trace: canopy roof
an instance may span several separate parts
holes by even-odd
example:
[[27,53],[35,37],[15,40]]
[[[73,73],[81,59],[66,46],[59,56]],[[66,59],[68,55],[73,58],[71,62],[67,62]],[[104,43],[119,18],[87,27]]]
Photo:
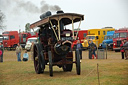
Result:
[[84,20],[84,15],[73,13],[60,13],[58,14],[52,15],[45,18],[34,23],[30,25],[31,30],[32,29],[36,27],[41,27],[43,25],[49,25],[50,21],[51,21],[53,25],[58,25],[58,21],[61,20],[62,20],[62,21],[64,24],[65,25],[71,24],[73,19],[74,24],[76,22],[78,22],[81,20]]

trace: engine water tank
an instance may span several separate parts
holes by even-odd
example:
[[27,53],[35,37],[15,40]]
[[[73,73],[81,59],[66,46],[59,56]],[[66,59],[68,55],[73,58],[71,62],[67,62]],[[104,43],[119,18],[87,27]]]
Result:
[[43,19],[47,17],[52,15],[50,11],[47,11],[47,12],[41,15],[40,14],[40,19]]

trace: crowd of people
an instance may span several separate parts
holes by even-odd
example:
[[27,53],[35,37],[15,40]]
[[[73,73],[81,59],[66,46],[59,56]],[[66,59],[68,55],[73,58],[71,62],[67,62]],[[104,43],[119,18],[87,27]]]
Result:
[[[128,43],[127,39],[123,39],[125,40],[122,40],[122,42],[120,50],[121,51],[122,59],[128,60]],[[93,58],[98,59],[98,57],[96,53],[95,52],[97,49],[96,43],[95,45],[93,42],[94,41],[90,39],[88,42],[89,47],[88,45],[89,52],[91,52],[91,58],[89,59],[95,59]],[[80,59],[82,59],[82,51],[83,47],[79,40],[77,42],[76,49],[80,50],[79,51]],[[124,58],[124,56],[125,56],[125,57]]]
[[[128,43],[126,39],[124,39],[123,41],[122,39],[121,50],[120,48],[122,59],[124,59],[128,60]],[[22,48],[20,44],[18,44],[17,48],[16,46],[16,51],[17,61],[24,61],[28,61],[29,57],[28,52],[27,54],[27,50],[25,50],[25,53],[23,55],[23,59],[21,60],[21,54]],[[92,58],[91,59],[97,58],[96,59],[98,58],[96,53],[95,52],[97,48],[97,46],[92,42],[94,41],[90,40],[88,42],[89,46],[88,46],[90,53],[91,51]],[[80,50],[79,51],[79,54],[81,60],[82,58],[82,53],[83,47],[81,43],[80,44],[80,40],[77,41],[76,49]],[[0,62],[3,62],[3,58],[4,48],[3,44],[0,42]]]
[[[18,46],[16,47],[16,51],[17,61],[28,61],[29,57],[28,52],[27,54],[27,50],[25,50],[25,53],[23,55],[23,59],[21,59],[21,54],[22,48],[20,44],[18,42]],[[2,43],[0,41],[0,62],[3,62],[3,58],[4,48]]]

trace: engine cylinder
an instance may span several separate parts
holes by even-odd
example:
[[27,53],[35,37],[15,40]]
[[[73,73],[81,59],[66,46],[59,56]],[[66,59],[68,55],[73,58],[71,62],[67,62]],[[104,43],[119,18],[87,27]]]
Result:
[[47,12],[41,15],[40,14],[40,19],[43,19],[47,17],[52,15],[53,14],[49,11],[47,11]]

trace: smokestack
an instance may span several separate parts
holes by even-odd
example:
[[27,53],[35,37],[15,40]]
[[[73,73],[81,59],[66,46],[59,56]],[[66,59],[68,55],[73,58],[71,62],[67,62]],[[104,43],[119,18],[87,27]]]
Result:
[[61,10],[56,12],[57,14],[61,13],[65,13]]

